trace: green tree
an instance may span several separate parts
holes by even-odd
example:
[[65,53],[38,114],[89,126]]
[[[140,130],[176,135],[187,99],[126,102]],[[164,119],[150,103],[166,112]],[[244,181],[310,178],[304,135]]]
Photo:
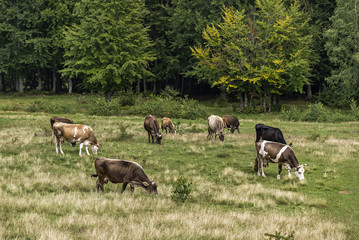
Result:
[[270,111],[272,94],[281,94],[286,91],[302,92],[304,84],[308,83],[308,73],[311,67],[310,52],[311,35],[304,34],[307,24],[307,19],[299,10],[299,6],[295,4],[286,7],[281,0],[256,0],[256,11],[250,14],[246,14],[232,8],[223,8],[223,22],[217,25],[207,26],[203,33],[204,45],[192,48],[193,55],[199,60],[193,73],[203,79],[207,79],[212,85],[224,88],[229,92],[236,92],[241,100],[241,93],[252,96],[263,95],[262,101],[264,109]]
[[325,32],[325,36],[327,39],[326,47],[330,60],[333,64],[334,68],[331,72],[331,76],[326,79],[326,88],[324,93],[322,96],[327,103],[339,106],[349,106],[351,99],[359,100],[359,0],[337,0],[337,5],[334,14],[331,18],[331,27]]
[[105,94],[106,99],[110,100],[113,93],[118,90],[130,88],[133,82],[151,74],[147,69],[149,62],[155,60],[154,54],[149,49],[152,45],[148,35],[148,29],[144,27],[143,22],[144,16],[147,12],[144,6],[144,2],[140,0],[135,1],[129,0],[120,1],[112,0],[83,0],[76,5],[75,12],[80,18],[80,23],[67,28],[65,32],[66,59],[65,64],[65,69],[62,70],[63,75],[70,77],[80,76],[84,78],[84,86],[89,89],[97,90],[101,89]]

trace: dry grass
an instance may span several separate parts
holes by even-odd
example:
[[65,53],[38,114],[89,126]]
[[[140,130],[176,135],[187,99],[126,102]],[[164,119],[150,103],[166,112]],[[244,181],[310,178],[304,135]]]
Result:
[[[264,234],[279,231],[283,233],[295,232],[295,239],[347,239],[348,226],[341,220],[334,220],[321,213],[323,209],[331,211],[328,201],[321,193],[314,197],[307,192],[323,185],[324,192],[330,187],[327,183],[343,176],[340,170],[336,165],[352,158],[359,148],[358,139],[350,140],[330,137],[324,142],[315,142],[307,140],[303,134],[291,134],[296,154],[301,162],[311,162],[307,182],[299,183],[295,178],[289,179],[283,170],[281,182],[276,180],[276,165],[272,164],[266,169],[267,179],[260,178],[253,173],[254,145],[253,120],[246,120],[241,127],[241,134],[227,134],[224,142],[207,140],[205,120],[190,124],[182,122],[183,132],[178,134],[166,134],[161,146],[148,144],[142,118],[132,117],[89,117],[82,115],[71,116],[74,120],[90,125],[95,131],[97,137],[103,145],[98,152],[100,156],[115,157],[137,161],[142,165],[149,177],[157,182],[159,190],[159,196],[150,196],[142,189],[136,189],[133,195],[128,189],[123,195],[119,194],[121,185],[110,184],[106,185],[104,194],[95,193],[95,179],[89,177],[94,171],[93,162],[95,155],[78,157],[78,144],[75,149],[66,144],[64,147],[65,157],[55,154],[55,145],[50,145],[49,137],[45,134],[34,134],[46,132],[49,116],[41,114],[20,114],[9,116],[9,125],[0,131],[0,209],[2,213],[0,217],[0,239],[265,239]],[[178,205],[171,200],[172,183],[182,174],[193,183],[192,198],[182,205]],[[126,126],[126,133],[132,136],[131,140],[119,139],[121,126]],[[199,128],[204,128],[203,132],[189,132],[185,130]],[[10,121],[18,121],[18,125]]]

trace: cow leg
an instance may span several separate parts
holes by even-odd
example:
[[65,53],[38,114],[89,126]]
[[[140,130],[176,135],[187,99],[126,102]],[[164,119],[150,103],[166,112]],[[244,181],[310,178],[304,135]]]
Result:
[[261,163],[260,166],[262,173],[260,174],[264,177],[266,177],[264,173],[264,163],[263,165],[264,161],[264,158],[262,158],[260,162]]
[[254,172],[257,172],[258,170],[258,159],[256,156],[255,161],[254,168]]
[[235,130],[236,129],[232,127],[230,131],[231,133],[232,134],[233,134]]
[[240,133],[239,128],[236,128],[238,132],[239,133]]
[[80,143],[79,150],[79,156],[81,156],[82,149],[84,144],[82,143]]
[[262,160],[260,156],[256,156],[258,157],[256,158],[258,166],[257,167],[257,175],[260,176],[260,173]]
[[121,194],[124,192],[128,183],[128,181],[124,181],[122,187]]
[[61,154],[64,155],[64,152],[63,152],[60,140],[59,138],[57,142],[58,142],[58,144],[60,151]]
[[148,133],[148,143],[150,143],[150,133]]
[[88,144],[84,144],[85,146],[85,148],[87,155],[91,155],[90,154],[88,150]]
[[99,178],[96,183],[96,190],[97,194],[99,191],[100,183],[99,182]]
[[55,149],[56,147],[56,153],[58,153],[59,152],[58,147],[58,141],[56,136],[54,139]]
[[132,194],[134,191],[134,185],[130,183],[130,187]]
[[282,164],[278,164],[278,171],[277,180],[280,180],[280,176],[282,169]]

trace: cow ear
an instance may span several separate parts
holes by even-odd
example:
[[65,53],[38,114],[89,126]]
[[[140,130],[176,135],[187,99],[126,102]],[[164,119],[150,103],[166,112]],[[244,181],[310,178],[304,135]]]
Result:
[[142,182],[143,185],[147,187],[150,185],[146,182]]

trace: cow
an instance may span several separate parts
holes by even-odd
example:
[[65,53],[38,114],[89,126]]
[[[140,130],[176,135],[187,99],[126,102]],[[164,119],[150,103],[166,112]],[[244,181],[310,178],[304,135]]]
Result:
[[257,143],[260,139],[270,141],[278,142],[283,144],[287,144],[285,140],[282,132],[279,128],[275,128],[270,126],[267,126],[263,124],[257,124],[255,125],[256,135],[256,141]]
[[230,129],[230,133],[233,134],[236,129],[240,134],[239,130],[239,126],[240,124],[237,118],[233,116],[230,116],[226,115],[228,116],[223,116],[222,118],[224,122],[225,127],[228,129]]
[[[61,122],[70,124],[74,124],[73,120],[66,118],[54,116],[50,118],[51,129],[52,131],[51,144],[53,144],[54,135],[53,128],[53,124],[56,122]],[[72,143],[69,144],[73,147],[77,146],[76,145],[76,142]]]
[[88,126],[80,124],[70,124],[58,122],[53,123],[53,130],[55,137],[56,153],[58,153],[58,148],[60,148],[60,152],[64,155],[61,146],[61,141],[65,140],[69,142],[80,142],[79,156],[81,156],[82,147],[85,146],[86,151],[87,155],[91,155],[88,150],[88,145],[91,145],[93,154],[97,154],[97,151],[101,143],[98,142],[92,129]]
[[[287,144],[284,138],[282,131],[278,128],[273,127],[269,126],[260,123],[255,125],[256,135],[256,141],[257,143],[260,139],[270,141],[278,142],[283,144]],[[254,169],[255,173],[258,169],[258,160],[256,157],[255,162]],[[264,164],[266,165],[264,166],[268,166],[268,162]],[[289,146],[292,146],[292,143],[290,143]]]
[[161,128],[163,133],[165,128],[167,134],[167,129],[169,129],[169,131],[175,134],[176,134],[176,129],[175,131],[174,126],[171,119],[166,117],[163,117],[161,123]]
[[218,134],[220,141],[224,141],[224,123],[222,118],[218,116],[212,115],[208,117],[208,134],[207,138],[213,140],[213,134],[215,135],[215,139]]
[[307,164],[300,165],[291,147],[288,145],[271,141],[261,140],[256,143],[256,148],[257,158],[259,161],[259,165],[257,173],[259,177],[261,171],[261,175],[265,177],[264,170],[264,163],[266,160],[274,163],[278,163],[278,173],[277,178],[279,181],[282,168],[282,164],[286,167],[288,171],[288,176],[291,177],[290,173],[291,169],[295,169],[295,174],[301,182],[304,178],[304,170],[305,172],[304,166],[307,166]]
[[154,115],[150,115],[145,118],[144,125],[145,130],[148,132],[148,141],[150,144],[150,137],[152,138],[152,142],[154,145],[154,138],[156,139],[156,143],[159,145],[161,145],[162,135],[159,131],[159,124],[157,119]]
[[104,192],[103,186],[109,181],[113,183],[123,183],[121,193],[125,191],[127,185],[130,184],[130,188],[132,193],[134,192],[134,187],[143,187],[150,195],[153,191],[157,196],[157,186],[155,182],[149,180],[149,179],[144,172],[142,166],[135,162],[116,159],[111,159],[102,157],[95,160],[95,164],[96,174],[93,174],[92,177],[98,177],[96,185],[96,191],[99,192],[99,188],[101,188],[101,191]]

